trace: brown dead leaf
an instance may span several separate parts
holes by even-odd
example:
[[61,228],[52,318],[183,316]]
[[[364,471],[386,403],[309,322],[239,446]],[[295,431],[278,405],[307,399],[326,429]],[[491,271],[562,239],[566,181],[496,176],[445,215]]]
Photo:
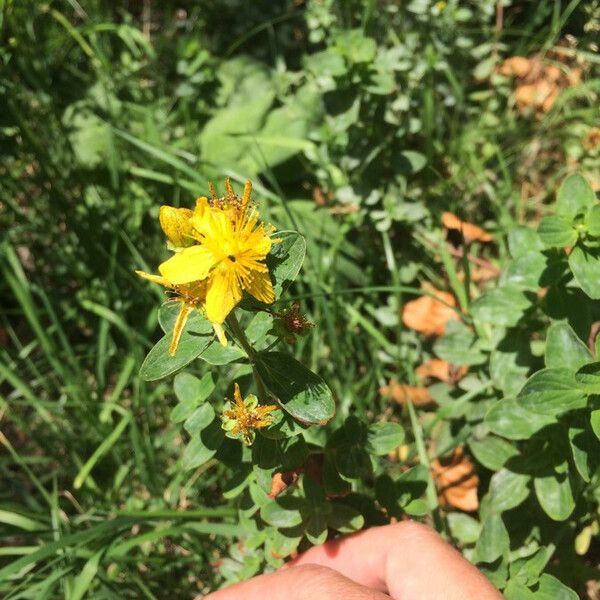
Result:
[[268,496],[270,498],[275,498],[296,482],[299,478],[300,470],[296,470],[294,471],[275,473],[272,477],[271,487]]
[[600,146],[600,128],[596,127],[592,127],[587,133],[583,139],[582,142],[583,147],[587,150],[590,151]]
[[506,59],[498,69],[500,74],[508,77],[513,76],[524,78],[530,73],[532,67],[531,60],[525,57],[517,56]]
[[521,57],[512,57],[508,59],[499,67],[498,72],[504,76],[515,76],[515,102],[518,109],[521,113],[533,111],[538,118],[551,109],[562,90],[580,84],[582,73],[581,67],[576,66],[572,67],[563,60],[557,64],[542,60],[538,55],[529,58]]
[[481,283],[489,281],[499,276],[501,271],[496,267],[491,264],[488,268],[488,266],[475,267],[470,270],[470,278],[472,282],[477,283]]
[[440,503],[468,512],[476,511],[479,505],[477,489],[479,481],[478,475],[474,472],[474,465],[462,447],[458,447],[447,457],[434,460],[431,465],[431,469],[438,493]]
[[438,379],[447,383],[455,383],[464,377],[468,371],[468,367],[464,366],[457,367],[444,360],[438,359],[431,359],[416,368],[416,375],[422,379],[433,378]]
[[466,243],[470,243],[474,241],[487,242],[493,241],[492,236],[482,228],[474,224],[460,220],[457,216],[450,212],[444,212],[441,219],[443,226],[447,229],[461,231]]
[[430,404],[434,402],[427,388],[405,384],[401,384],[394,380],[390,380],[389,384],[380,388],[380,394],[385,397],[390,397],[399,404],[403,405],[409,400],[416,406],[422,406]]
[[456,306],[456,302],[452,294],[438,290],[430,286],[423,286],[423,289],[433,294],[436,298],[426,295],[422,296],[405,304],[402,311],[402,320],[405,326],[426,335],[433,335],[440,336],[444,334],[447,322],[451,320],[456,320],[459,318],[458,314],[452,307]]
[[574,86],[578,85],[581,81],[582,73],[582,68],[577,67],[567,71],[566,78],[569,86]]

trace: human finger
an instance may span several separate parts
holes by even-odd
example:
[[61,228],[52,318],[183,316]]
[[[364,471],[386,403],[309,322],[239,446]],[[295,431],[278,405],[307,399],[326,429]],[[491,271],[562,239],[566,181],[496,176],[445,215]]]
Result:
[[428,527],[411,521],[407,521],[391,525],[369,529],[312,548],[290,563],[290,568],[305,564],[317,564],[331,568],[367,587],[387,593],[393,598],[399,600],[440,600],[499,600],[503,597],[482,574],[434,531]]
[[390,600],[389,596],[379,591],[371,589],[360,584],[343,575],[338,571],[325,566],[313,564],[304,564],[275,572],[258,576],[246,581],[208,595],[204,600],[340,600]]

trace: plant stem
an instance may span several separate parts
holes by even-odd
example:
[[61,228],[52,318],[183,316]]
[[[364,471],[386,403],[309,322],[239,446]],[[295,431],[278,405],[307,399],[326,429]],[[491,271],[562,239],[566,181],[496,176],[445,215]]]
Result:
[[256,354],[239,323],[239,322],[233,310],[226,319],[236,340],[247,354],[250,361],[253,364],[256,358]]
[[233,310],[227,318],[227,321],[236,340],[247,354],[249,359],[257,389],[259,398],[266,402],[269,395],[260,375],[255,366],[258,360],[258,355],[250,343],[237,318]]

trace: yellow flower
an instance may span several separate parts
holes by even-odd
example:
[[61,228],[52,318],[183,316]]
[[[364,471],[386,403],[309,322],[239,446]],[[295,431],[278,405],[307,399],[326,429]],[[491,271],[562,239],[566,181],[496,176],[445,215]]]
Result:
[[176,208],[166,205],[162,205],[159,211],[159,221],[162,229],[168,239],[170,247],[175,250],[179,248],[191,246],[195,243],[193,235],[193,227],[190,220],[193,214],[192,210],[185,208]]
[[251,182],[247,181],[241,198],[234,193],[229,180],[226,180],[226,197],[218,199],[211,186],[212,202],[205,197],[199,198],[195,209],[190,219],[196,244],[182,249],[159,266],[159,271],[171,284],[180,285],[207,279],[207,287],[205,308],[207,318],[214,324],[222,324],[229,313],[241,301],[244,289],[261,302],[269,304],[274,301],[275,296],[265,259],[275,241],[270,236],[274,229],[259,222],[259,215],[256,207],[250,204]]
[[255,429],[264,428],[272,423],[272,417],[268,414],[278,409],[276,405],[263,406],[259,406],[257,397],[252,394],[242,400],[239,385],[235,382],[234,389],[234,402],[228,404],[231,408],[223,410],[222,419],[222,428],[232,437],[241,437],[243,441],[246,445],[251,445],[255,437]]
[[[172,290],[175,294],[172,300],[181,303],[180,310],[176,319],[173,331],[171,343],[169,349],[169,355],[175,356],[180,339],[189,316],[194,309],[200,310],[204,315],[204,305],[206,297],[207,281],[196,281],[178,285],[174,284],[163,277],[146,273],[142,271],[136,271],[136,274],[145,279],[159,284],[168,289]],[[227,346],[227,342],[223,328],[220,324],[212,323],[213,327],[220,342],[223,346]]]

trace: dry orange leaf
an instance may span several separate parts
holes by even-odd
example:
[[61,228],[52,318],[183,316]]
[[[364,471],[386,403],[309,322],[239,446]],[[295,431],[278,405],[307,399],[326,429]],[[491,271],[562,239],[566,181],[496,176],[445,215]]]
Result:
[[476,511],[479,505],[477,489],[479,481],[478,476],[475,472],[473,463],[465,453],[463,447],[457,447],[449,457],[434,460],[431,465],[432,474],[438,491],[438,496],[440,503],[449,506],[468,512]]
[[461,379],[467,374],[468,370],[466,366],[457,367],[441,359],[431,359],[416,368],[416,373],[419,378],[424,379],[431,378],[438,379],[447,383],[455,383]]
[[433,400],[427,388],[423,387],[401,384],[394,380],[390,380],[389,384],[380,388],[380,393],[382,396],[389,397],[396,401],[399,404],[403,405],[409,400],[416,406],[421,406],[431,404]]
[[600,146],[600,128],[592,127],[587,133],[583,139],[582,144],[585,149],[589,151],[594,149]]
[[515,76],[521,78],[523,78],[527,76],[531,70],[532,66],[531,61],[527,58],[519,56],[514,56],[505,60],[499,69],[500,74],[507,76]]
[[425,295],[406,303],[403,308],[402,315],[402,320],[405,326],[426,335],[433,335],[440,336],[444,334],[447,322],[451,320],[457,320],[459,317],[456,311],[451,307],[457,306],[452,294],[438,290],[430,286],[424,286],[424,288],[435,296],[435,298]]
[[275,473],[272,477],[271,487],[268,496],[270,498],[275,498],[278,496],[297,481],[299,477],[300,470],[296,471],[282,472]]
[[474,224],[460,220],[457,216],[450,212],[444,212],[441,219],[443,226],[448,229],[461,231],[466,243],[470,243],[474,241],[487,242],[493,241],[492,236],[482,228]]

